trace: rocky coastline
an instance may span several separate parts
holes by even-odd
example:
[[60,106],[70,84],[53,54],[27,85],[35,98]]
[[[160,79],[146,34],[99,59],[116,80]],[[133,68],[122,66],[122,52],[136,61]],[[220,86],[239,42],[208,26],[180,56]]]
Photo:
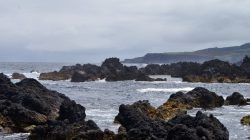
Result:
[[[28,139],[50,139],[54,140],[87,139],[105,140],[132,139],[167,139],[171,140],[192,139],[212,139],[225,140],[229,139],[229,133],[226,127],[217,119],[212,115],[208,116],[198,111],[195,117],[187,115],[187,111],[193,108],[213,109],[225,105],[248,105],[249,99],[245,99],[240,93],[234,93],[225,99],[221,96],[204,88],[198,87],[193,90],[186,93],[179,92],[172,94],[168,100],[162,105],[157,108],[151,106],[148,101],[138,101],[131,105],[120,105],[119,110],[119,114],[115,117],[114,122],[121,124],[118,133],[113,132],[107,129],[103,131],[99,128],[95,122],[91,120],[86,120],[85,108],[71,100],[63,94],[49,90],[34,79],[24,79],[17,83],[12,83],[8,77],[0,73],[0,132],[13,133],[27,132],[31,133]],[[241,124],[250,124],[248,115],[241,120]]]
[[39,80],[51,80],[55,81],[62,80],[67,80],[71,79],[71,82],[79,82],[94,81],[100,79],[104,79],[107,81],[122,81],[126,80],[147,81],[166,81],[166,79],[156,78],[158,79],[151,78],[147,75],[139,70],[138,69],[137,67],[133,66],[126,66],[122,64],[118,58],[108,58],[103,62],[101,66],[99,66],[91,64],[87,64],[81,65],[82,64],[77,64],[73,66],[65,66],[60,69],[62,70],[51,72],[45,73],[41,73],[39,77]]
[[244,56],[246,57],[242,60],[242,63],[238,65],[223,61],[217,59],[204,62],[203,64],[192,62],[181,62],[170,64],[165,64],[161,65],[157,64],[150,64],[145,67],[140,69],[143,72],[149,75],[170,75],[174,77],[179,77],[183,79],[183,81],[190,82],[216,83],[250,83],[250,59],[248,56]]
[[150,78],[150,75],[170,75],[173,77],[178,77],[182,78],[186,82],[192,82],[215,83],[250,83],[250,59],[247,55],[242,61],[241,65],[231,64],[228,62],[222,61],[217,59],[204,62],[203,64],[192,62],[181,62],[170,64],[165,64],[161,65],[157,64],[150,64],[145,67],[139,69],[135,66],[127,66],[122,64],[118,58],[109,58],[104,61],[101,66],[90,64],[85,64],[83,65],[77,64],[73,66],[64,66],[58,71],[51,72],[45,73],[41,73],[38,80],[51,80],[55,81],[62,80],[71,80],[71,82],[79,82],[94,81],[100,79],[104,79],[107,81],[122,81],[126,80],[145,81],[165,81],[168,79],[155,78]]

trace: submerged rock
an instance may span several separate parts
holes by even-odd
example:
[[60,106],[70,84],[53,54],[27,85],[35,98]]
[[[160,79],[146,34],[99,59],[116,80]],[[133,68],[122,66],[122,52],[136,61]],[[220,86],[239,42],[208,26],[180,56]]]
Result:
[[22,74],[18,73],[17,74],[16,72],[12,74],[12,79],[18,79],[22,80],[26,78],[26,76]]
[[237,92],[234,92],[234,93],[226,98],[225,104],[228,105],[248,105],[247,100],[248,99],[245,99],[243,95]]

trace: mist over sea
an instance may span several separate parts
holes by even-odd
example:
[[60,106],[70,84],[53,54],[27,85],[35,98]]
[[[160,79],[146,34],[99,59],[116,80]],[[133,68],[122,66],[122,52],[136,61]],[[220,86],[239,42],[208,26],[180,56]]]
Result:
[[[148,100],[153,106],[157,107],[166,102],[170,95],[178,91],[186,92],[191,90],[196,87],[204,87],[224,97],[231,95],[234,92],[238,92],[249,98],[250,84],[238,84],[216,83],[209,84],[203,83],[189,83],[183,82],[179,79],[172,78],[169,76],[165,76],[169,80],[166,82],[142,82],[130,81],[108,82],[104,80],[95,81],[91,82],[75,83],[68,81],[39,81],[45,86],[50,89],[55,90],[64,94],[82,105],[86,108],[87,119],[92,119],[103,129],[107,128],[116,132],[119,126],[118,124],[114,124],[113,121],[115,117],[118,113],[118,109],[121,104],[130,104],[139,100]],[[250,106],[223,106],[223,107],[208,111],[202,110],[202,111],[215,116],[226,126],[230,134],[230,139],[234,140],[239,139],[246,139],[248,136],[250,128],[247,126],[240,125],[240,119],[244,116],[250,114]],[[23,73],[26,77],[38,79],[39,73],[58,70],[65,65],[73,65],[69,63],[14,63],[0,62],[0,72],[1,72],[9,76],[14,72]],[[5,135],[1,134],[0,139],[5,139],[9,140],[16,139],[25,139],[28,134],[21,134]],[[189,114],[193,115],[200,109],[196,108],[188,112]],[[15,83],[18,80],[14,80]]]

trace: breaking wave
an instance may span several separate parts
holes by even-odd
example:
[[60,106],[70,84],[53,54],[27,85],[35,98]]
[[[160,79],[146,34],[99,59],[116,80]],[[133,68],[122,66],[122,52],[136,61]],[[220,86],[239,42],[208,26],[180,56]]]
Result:
[[142,93],[151,92],[167,92],[171,93],[181,91],[185,92],[193,90],[195,88],[190,87],[187,87],[183,88],[150,88],[140,89],[136,90]]

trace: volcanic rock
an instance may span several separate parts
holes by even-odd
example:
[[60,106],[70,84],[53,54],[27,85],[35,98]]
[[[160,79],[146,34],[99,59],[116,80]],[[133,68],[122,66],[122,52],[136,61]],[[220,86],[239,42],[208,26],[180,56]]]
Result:
[[127,133],[126,134],[128,139],[156,139],[179,140],[185,139],[190,140],[208,139],[221,140],[229,140],[229,134],[228,130],[224,126],[224,125],[219,122],[220,121],[211,115],[207,116],[199,112],[198,112],[194,118],[188,115],[181,114],[172,119],[167,122],[161,119],[153,118],[149,115],[151,115],[150,111],[146,111],[148,110],[143,107],[147,107],[148,105],[145,106],[145,102],[138,102],[132,105],[121,105],[119,108],[119,113],[116,118],[121,125],[126,128]]
[[18,79],[22,80],[26,78],[26,76],[22,74],[18,73],[17,74],[16,72],[12,74],[12,79]]
[[248,105],[247,100],[248,99],[245,99],[243,95],[237,92],[234,92],[234,93],[226,98],[225,104],[228,105]]
[[221,107],[224,103],[224,100],[222,96],[218,96],[217,94],[206,89],[201,87],[198,87],[193,90],[186,93],[187,94],[180,92],[175,93],[177,94],[172,94],[170,97],[168,101],[172,101],[177,102],[184,104],[189,105],[192,107],[202,108],[205,109],[209,109],[217,107]]

